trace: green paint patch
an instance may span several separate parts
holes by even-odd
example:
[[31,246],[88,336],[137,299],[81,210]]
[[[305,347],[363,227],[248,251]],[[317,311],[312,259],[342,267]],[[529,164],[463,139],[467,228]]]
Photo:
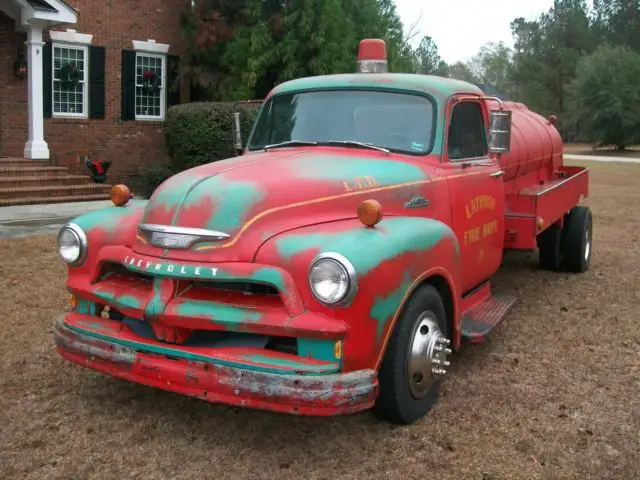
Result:
[[74,218],[71,222],[76,224],[86,232],[88,232],[96,228],[100,228],[109,231],[115,231],[121,225],[123,217],[130,216],[136,211],[142,211],[144,207],[144,201],[136,200],[132,200],[123,207],[108,207],[103,209],[92,211]]
[[403,281],[401,285],[389,295],[385,297],[377,297],[370,312],[370,317],[378,322],[376,334],[377,341],[379,342],[385,326],[395,314],[412,283],[411,278],[408,273],[405,273]]
[[191,301],[189,302],[185,301],[176,307],[176,313],[181,316],[196,318],[206,318],[218,324],[222,324],[234,328],[243,323],[256,323],[260,321],[261,317],[261,313],[254,310],[227,305],[204,302]]
[[153,287],[154,294],[152,298],[148,303],[145,309],[144,314],[146,318],[154,318],[163,313],[166,307],[166,303],[162,299],[162,293],[161,286],[162,278],[154,278]]
[[170,177],[160,186],[154,192],[149,201],[145,210],[145,217],[155,208],[162,207],[169,211],[180,206],[183,200],[188,194],[190,190],[199,179],[203,178],[203,174],[198,174],[193,170],[186,170]]
[[276,288],[278,291],[283,292],[286,290],[285,285],[285,280],[283,274],[278,270],[272,268],[264,267],[257,270],[249,277],[249,280],[268,284]]
[[[333,373],[338,370],[338,364],[329,364],[318,367],[300,362],[296,364],[296,371],[282,366],[290,367],[288,362],[280,362],[269,357],[260,355],[246,357],[237,361],[231,360],[225,360],[212,356],[208,356],[183,350],[178,347],[164,346],[120,338],[90,330],[86,330],[77,326],[65,324],[65,326],[71,330],[86,336],[99,339],[112,344],[119,345],[140,351],[204,362],[215,365],[222,365],[245,370],[251,370],[269,373],[275,373],[283,375],[292,375],[302,373],[314,375]],[[255,361],[256,365],[245,363],[248,361]]]
[[335,358],[335,349],[334,351],[335,342],[333,341],[310,339],[298,339],[298,354],[302,357],[311,358],[316,360],[336,362],[340,360]]
[[311,232],[286,234],[276,240],[276,246],[281,256],[288,259],[301,252],[311,249],[316,249],[340,253],[348,258],[353,264],[358,275],[363,275],[376,267],[381,263],[407,253],[426,251],[433,247],[445,236],[450,234],[450,229],[440,222],[435,220],[416,217],[394,217],[382,219],[377,228],[370,229],[358,225],[349,230],[324,233]]
[[140,308],[141,304],[139,300],[139,299],[129,295],[122,295],[124,296],[117,297],[116,301],[121,305],[125,307],[134,309],[139,308]]
[[96,307],[95,303],[82,298],[78,298],[76,307],[75,311],[82,314],[96,316]]
[[197,205],[209,199],[213,204],[213,214],[206,220],[204,228],[215,229],[228,232],[236,230],[244,223],[244,219],[250,209],[261,201],[265,195],[258,183],[245,181],[231,181],[221,174],[209,178],[196,185],[186,198],[181,209]]
[[119,307],[137,309],[135,308],[140,308],[141,305],[139,300],[133,296],[127,295],[117,296],[114,292],[97,290],[93,292],[97,297],[103,300],[108,303],[113,303],[119,306]]
[[274,358],[262,355],[247,355],[242,357],[248,361],[271,366],[288,367],[294,370],[301,371],[312,371],[318,373],[327,373],[336,371],[337,364],[311,365],[311,364],[301,362],[291,359]]
[[397,160],[379,160],[365,157],[312,155],[308,157],[297,160],[295,164],[298,171],[296,175],[301,178],[305,178],[317,180],[329,180],[351,184],[358,178],[362,179],[368,178],[376,182],[376,186],[386,186],[419,181],[427,179],[422,169],[415,165]]
[[293,92],[302,90],[325,89],[370,88],[405,91],[414,91],[418,93],[427,93],[431,94],[441,101],[457,93],[472,93],[483,95],[482,90],[470,83],[455,79],[436,76],[399,73],[391,73],[371,75],[353,73],[339,74],[309,77],[291,80],[275,87],[273,94]]

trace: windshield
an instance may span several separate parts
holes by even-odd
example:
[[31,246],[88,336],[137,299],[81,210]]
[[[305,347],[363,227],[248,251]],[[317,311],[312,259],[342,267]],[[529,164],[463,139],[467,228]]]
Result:
[[[391,92],[352,90],[337,91],[333,90],[283,94],[274,96],[265,105],[257,121],[248,145],[250,151],[290,141],[321,143],[338,142],[359,142],[410,154],[424,154],[430,152],[433,127],[434,109],[432,102],[424,96]],[[357,148],[358,144],[349,144]]]

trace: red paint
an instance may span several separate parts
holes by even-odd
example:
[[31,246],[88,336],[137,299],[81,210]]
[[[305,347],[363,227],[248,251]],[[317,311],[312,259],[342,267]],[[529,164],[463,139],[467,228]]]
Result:
[[[279,375],[210,364],[197,360],[170,359],[161,355],[137,352],[120,346],[116,351],[111,343],[89,337],[72,331],[59,323],[54,333],[58,352],[63,358],[95,370],[123,379],[189,396],[193,396],[210,402],[296,414],[324,416],[355,413],[372,407],[377,395],[378,383],[375,373],[372,369],[351,373],[321,375]],[[310,360],[297,357],[298,362],[310,362]]]
[[379,39],[364,39],[359,43],[358,58],[359,61],[371,60],[378,61],[386,61],[386,45],[384,41]]
[[[147,210],[124,215],[113,229],[97,226],[87,233],[90,247],[86,265],[69,269],[68,288],[89,302],[106,303],[132,318],[148,318],[158,339],[141,339],[121,323],[70,313],[56,329],[59,352],[68,359],[114,376],[215,402],[304,414],[327,415],[357,411],[371,407],[377,393],[377,371],[406,301],[423,281],[442,286],[451,293],[450,339],[453,348],[458,349],[463,337],[482,342],[512,304],[512,298],[492,295],[490,281],[499,268],[506,249],[536,249],[536,238],[548,225],[561,224],[566,213],[588,194],[588,169],[562,165],[562,141],[553,123],[513,101],[503,105],[513,113],[511,152],[456,160],[447,142],[456,105],[466,101],[478,104],[485,127],[496,104],[471,87],[447,99],[439,122],[445,122],[443,151],[423,157],[352,148],[302,147],[248,153],[237,159],[203,165],[173,177],[168,184],[176,195],[154,194]],[[337,308],[321,305],[313,296],[308,280],[310,261],[331,242],[361,229],[387,234],[392,217],[420,217],[446,227],[446,232],[429,247],[392,249],[392,255],[382,258],[384,248],[354,253],[367,268],[358,272],[358,292],[351,304]],[[321,360],[247,347],[219,349],[181,346],[193,330],[230,330],[277,337],[343,340],[339,374],[314,377],[265,374],[250,370],[263,365],[250,359],[267,355],[273,362],[294,360],[312,368],[324,365]],[[149,245],[136,231],[139,223],[158,223],[199,228],[218,228],[211,219],[223,212],[227,239],[193,250],[166,250]],[[205,287],[198,279],[170,276],[155,284],[128,272],[101,279],[101,272],[111,264],[132,264],[144,271],[152,263],[219,269],[222,274]],[[116,348],[111,343],[69,331],[70,324],[117,339],[137,340],[143,347],[172,345],[182,352],[199,353],[212,360],[242,363],[243,369],[199,361],[170,360],[162,355]],[[276,293],[222,291],[223,281],[252,282],[264,267],[272,268],[280,284]],[[384,213],[381,223],[368,230],[357,218],[358,206],[369,198],[379,202]],[[367,175],[367,168],[394,179],[380,164],[388,162],[412,178],[386,185]],[[386,55],[379,42],[362,41],[358,60],[383,60]],[[234,184],[257,195],[240,199],[230,210],[225,202]],[[279,243],[292,235],[315,239],[289,251]],[[191,199],[187,195],[199,181],[210,181],[218,189],[209,195],[204,187]],[[394,76],[370,74],[381,87]],[[138,302],[137,307],[118,302],[123,295]],[[97,297],[100,291],[115,299],[110,303]],[[225,313],[239,318],[233,326]],[[239,216],[229,219],[231,210]]]

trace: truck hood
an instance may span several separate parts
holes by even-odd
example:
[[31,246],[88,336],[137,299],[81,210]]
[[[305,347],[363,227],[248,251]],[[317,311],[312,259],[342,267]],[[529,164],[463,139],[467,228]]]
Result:
[[415,164],[381,152],[339,148],[317,148],[255,153],[199,166],[175,175],[166,181],[154,192],[146,206],[141,223],[212,230],[228,234],[226,239],[200,244],[190,250],[171,249],[163,250],[152,246],[139,234],[133,249],[140,253],[184,260],[213,261],[251,261],[260,245],[270,237],[287,230],[316,223],[355,217],[358,203],[391,185],[415,184],[428,178],[424,170]]

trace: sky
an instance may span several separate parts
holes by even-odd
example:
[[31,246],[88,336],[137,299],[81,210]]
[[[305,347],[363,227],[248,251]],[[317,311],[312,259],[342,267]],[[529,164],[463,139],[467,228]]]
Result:
[[483,44],[490,41],[496,42],[503,41],[510,46],[514,45],[509,24],[514,19],[521,16],[530,21],[542,13],[547,11],[553,6],[554,0],[395,0],[397,11],[403,21],[406,31],[417,22],[416,30],[420,32],[411,43],[416,44],[425,35],[431,36],[437,45],[441,57],[449,64],[459,61],[466,61],[476,54]]

